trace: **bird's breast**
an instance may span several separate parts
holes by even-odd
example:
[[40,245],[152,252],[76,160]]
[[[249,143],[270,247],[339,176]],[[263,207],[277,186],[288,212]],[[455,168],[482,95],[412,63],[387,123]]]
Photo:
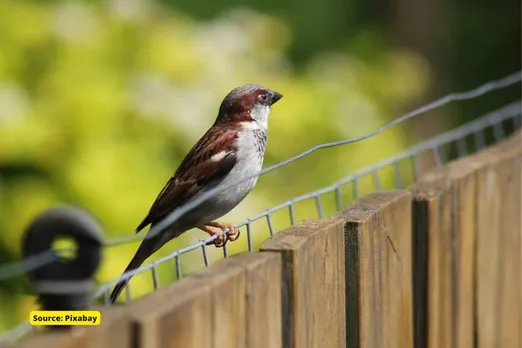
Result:
[[260,172],[262,168],[266,143],[266,131],[252,129],[239,132],[236,145],[236,152],[237,160],[235,165],[230,172],[226,175],[224,179],[215,185],[209,185],[202,190],[207,191],[218,186],[230,186],[232,187],[218,193],[207,201],[200,207],[203,214],[200,218],[206,222],[211,221],[224,215],[237,206],[250,192],[254,187],[257,181],[257,177],[247,180],[238,184],[237,183]]
[[[233,169],[231,174],[236,177],[244,177],[253,175],[259,172],[262,168],[267,139],[266,131],[262,129],[256,129],[254,128],[240,133],[238,137],[236,146],[237,160],[236,166]],[[245,189],[251,190],[257,181],[257,178],[253,178],[252,180],[246,183],[243,187]]]
[[237,185],[235,183],[260,172],[262,168],[266,143],[266,132],[252,130],[248,132],[243,132],[238,135],[236,146],[236,152],[237,160],[235,166],[219,185],[234,185],[233,187],[223,192],[221,196],[217,198],[223,205],[231,209],[242,201],[254,187],[257,181],[257,177],[248,180]]

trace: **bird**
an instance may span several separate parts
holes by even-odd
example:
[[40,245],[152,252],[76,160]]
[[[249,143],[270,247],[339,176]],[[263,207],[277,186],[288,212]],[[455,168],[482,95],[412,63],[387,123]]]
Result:
[[[282,94],[257,84],[246,84],[233,89],[223,99],[214,123],[191,149],[155,199],[148,213],[136,229],[136,234],[150,224],[149,234],[154,226],[172,212],[218,186],[230,185],[245,177],[255,175],[261,171],[267,142],[268,120],[272,105],[282,98]],[[217,193],[180,217],[161,232],[145,237],[123,273],[124,274],[141,266],[145,260],[171,240],[178,237],[187,230],[196,228],[216,237],[212,244],[219,248],[225,245],[224,230],[228,241],[234,241],[240,236],[235,224],[215,221],[233,209],[251,192],[258,181],[256,177]],[[109,298],[113,304],[131,278],[120,280],[115,286]]]

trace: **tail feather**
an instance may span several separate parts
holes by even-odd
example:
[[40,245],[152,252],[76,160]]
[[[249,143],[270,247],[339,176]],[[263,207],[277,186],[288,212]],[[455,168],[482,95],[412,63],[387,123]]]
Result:
[[[148,248],[146,244],[146,240],[144,240],[138,249],[136,253],[128,265],[123,273],[124,274],[140,267],[143,263],[153,252],[150,248]],[[122,291],[129,282],[130,278],[128,278],[117,283],[112,292],[110,298],[110,302],[114,303]]]
[[[145,260],[149,258],[152,254],[161,248],[165,243],[179,235],[176,230],[171,228],[169,231],[163,231],[154,236],[148,236],[143,240],[136,253],[126,268],[123,274],[138,268],[142,265]],[[114,303],[122,291],[129,282],[130,278],[122,280],[117,283],[112,292],[110,298],[110,302]],[[139,227],[137,232],[149,223],[149,217],[146,217]],[[151,228],[155,225],[152,222]]]
[[147,214],[147,215],[137,227],[135,232],[136,234],[138,233],[144,228],[152,222],[150,216],[150,214]]

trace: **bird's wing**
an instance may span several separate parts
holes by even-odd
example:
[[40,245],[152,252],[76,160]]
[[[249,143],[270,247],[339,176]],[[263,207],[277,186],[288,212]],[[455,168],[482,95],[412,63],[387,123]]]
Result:
[[154,202],[148,214],[136,229],[136,233],[151,223],[156,223],[176,208],[187,202],[191,198],[202,189],[203,186],[212,181],[219,180],[228,174],[235,165],[237,160],[236,154],[235,143],[237,136],[237,132],[211,128],[191,150],[182,162],[175,173],[166,184]]

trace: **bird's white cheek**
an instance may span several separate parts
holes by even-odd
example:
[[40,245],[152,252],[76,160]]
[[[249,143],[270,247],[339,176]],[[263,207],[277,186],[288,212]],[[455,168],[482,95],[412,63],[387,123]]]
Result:
[[270,106],[264,105],[261,105],[254,107],[251,112],[252,119],[253,118],[256,122],[258,127],[265,128],[265,130],[268,126],[268,119],[270,112]]

